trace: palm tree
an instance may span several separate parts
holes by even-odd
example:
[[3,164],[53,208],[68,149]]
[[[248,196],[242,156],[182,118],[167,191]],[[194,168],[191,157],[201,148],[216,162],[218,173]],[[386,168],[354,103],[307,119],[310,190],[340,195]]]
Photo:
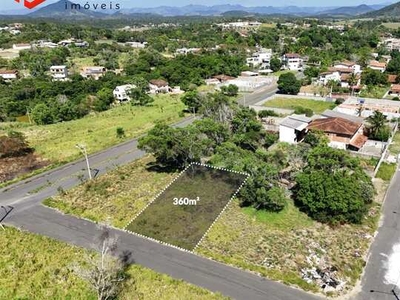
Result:
[[367,119],[370,125],[369,128],[370,131],[373,136],[377,134],[380,130],[384,128],[387,121],[387,117],[382,113],[378,111],[374,111],[373,115],[369,116]]

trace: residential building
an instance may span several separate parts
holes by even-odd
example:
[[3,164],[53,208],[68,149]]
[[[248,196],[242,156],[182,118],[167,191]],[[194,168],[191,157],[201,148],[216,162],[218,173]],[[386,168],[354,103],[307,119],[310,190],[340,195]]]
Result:
[[236,78],[228,75],[222,74],[218,75],[216,75],[211,78],[216,79],[221,83],[223,83],[229,80],[232,80]]
[[64,65],[60,65],[62,66],[51,66],[50,69],[51,76],[54,81],[63,81],[67,80],[68,74],[68,70],[66,66]]
[[392,85],[390,89],[388,94],[391,96],[396,97],[400,97],[400,84],[396,84]]
[[104,76],[106,72],[106,68],[105,68],[101,66],[87,66],[89,67],[84,67],[81,71],[80,75],[85,78],[93,78],[91,79],[97,80],[103,76]]
[[177,50],[176,48],[175,54],[178,55],[186,55],[190,53],[196,53],[202,50],[200,49],[202,48],[178,48]]
[[321,73],[318,79],[317,83],[325,86],[328,82],[333,81],[339,82],[341,81],[341,77],[339,72],[337,71],[327,71],[329,72],[325,72]]
[[246,59],[246,63],[249,67],[256,68],[265,69],[270,67],[270,61],[272,57],[272,49],[265,49],[263,48],[258,51],[252,54],[252,56]]
[[383,113],[389,120],[394,119],[400,118],[400,101],[394,101],[382,99],[360,99],[352,97],[348,99],[333,110],[354,116],[359,116],[365,118],[371,116],[375,111],[379,111]]
[[282,58],[282,62],[287,69],[292,70],[301,70],[303,66],[303,60],[299,54],[293,53],[286,53],[288,54],[284,54]]
[[149,85],[151,95],[152,94],[163,93],[167,93],[171,91],[171,89],[166,81],[161,79],[152,79],[154,80],[150,80]]
[[374,60],[369,62],[368,67],[374,70],[377,70],[383,73],[384,72],[385,72],[387,64],[385,63]]
[[239,22],[221,23],[216,25],[220,27],[223,29],[229,29],[244,30],[255,29],[259,27],[262,23],[255,21],[247,21],[241,22],[243,21],[237,21]]
[[145,48],[147,44],[147,42],[126,42],[125,45],[128,46],[132,47],[133,48]]
[[297,144],[303,140],[307,132],[307,128],[312,119],[303,115],[298,115],[294,114],[285,118],[280,122],[279,127],[279,142],[286,142],[292,144]]
[[385,39],[383,42],[384,47],[389,51],[400,51],[400,39],[398,38],[387,38],[389,39]]
[[397,76],[398,75],[389,74],[388,77],[388,81],[390,84],[394,84],[398,82],[399,82]]
[[113,95],[116,100],[120,102],[129,101],[132,99],[129,96],[129,91],[133,88],[135,88],[135,85],[130,84],[126,84],[126,85],[117,86],[113,91]]
[[348,70],[355,74],[357,74],[361,73],[361,67],[360,65],[355,63],[356,62],[347,61],[343,61],[345,62],[341,62],[334,65],[334,68],[337,69]]
[[16,50],[31,50],[32,48],[31,44],[23,43],[21,44],[13,44],[13,49]]
[[[341,87],[345,88],[360,89],[361,81],[361,76],[358,74],[354,75],[356,77],[352,78],[353,76],[353,74],[352,73],[342,73],[340,77],[340,81]],[[355,80],[354,83],[350,81],[352,81],[353,78]]]
[[4,81],[9,82],[18,78],[18,71],[16,70],[9,70],[1,69],[0,72],[0,77],[3,78]]
[[338,117],[325,117],[327,118],[315,119],[307,126],[307,130],[316,130],[321,131],[325,133],[329,140],[329,146],[333,148],[344,149],[348,149],[357,151],[363,147],[368,138],[364,133],[364,129],[363,122],[356,122],[346,119]]
[[205,79],[206,86],[207,85],[216,85],[220,83],[220,81],[218,79],[214,78],[208,78],[210,79]]

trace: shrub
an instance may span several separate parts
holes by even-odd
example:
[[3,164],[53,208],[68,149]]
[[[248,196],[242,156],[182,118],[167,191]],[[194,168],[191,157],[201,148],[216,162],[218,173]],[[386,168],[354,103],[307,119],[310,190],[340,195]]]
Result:
[[261,118],[267,117],[270,116],[278,117],[280,115],[272,110],[262,110],[258,112],[258,116]]
[[125,137],[125,132],[123,128],[121,127],[117,127],[116,132],[117,138],[121,138]]

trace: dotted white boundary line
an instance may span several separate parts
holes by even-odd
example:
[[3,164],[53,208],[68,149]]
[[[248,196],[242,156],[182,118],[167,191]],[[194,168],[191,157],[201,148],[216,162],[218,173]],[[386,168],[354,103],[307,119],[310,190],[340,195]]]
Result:
[[[231,170],[225,168],[217,167],[211,165],[194,162],[190,164],[182,171],[160,192],[135,216],[131,220],[124,228],[118,228],[127,233],[133,234],[142,238],[144,238],[160,244],[164,245],[186,252],[190,253],[195,254],[194,252],[199,245],[211,229],[216,222],[221,216],[231,202],[236,196],[247,180],[250,176],[249,174],[242,172]],[[178,246],[173,245],[169,243],[165,242],[134,232],[127,229],[132,222],[137,218],[168,188],[187,171],[188,168],[193,165],[197,165],[215,169],[224,171],[243,175],[247,176],[238,189],[237,189],[228,202],[213,222],[206,232],[201,238],[194,248],[191,250],[185,249]]]

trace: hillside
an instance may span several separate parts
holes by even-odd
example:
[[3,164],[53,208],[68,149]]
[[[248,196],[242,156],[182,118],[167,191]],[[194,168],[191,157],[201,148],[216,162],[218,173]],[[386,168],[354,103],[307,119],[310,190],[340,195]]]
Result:
[[102,17],[106,16],[105,14],[98,12],[87,10],[81,8],[80,10],[76,9],[71,9],[71,4],[75,4],[73,2],[61,0],[57,2],[43,7],[27,15],[31,17],[55,18],[87,18]]
[[337,9],[328,10],[321,12],[317,15],[342,16],[355,16],[375,11],[376,10],[367,5],[363,4],[364,5],[354,6],[348,6],[336,8]]
[[400,18],[400,2],[397,2],[397,3],[387,6],[383,8],[382,9],[367,13],[362,15],[362,17],[369,18],[391,17],[395,17]]

